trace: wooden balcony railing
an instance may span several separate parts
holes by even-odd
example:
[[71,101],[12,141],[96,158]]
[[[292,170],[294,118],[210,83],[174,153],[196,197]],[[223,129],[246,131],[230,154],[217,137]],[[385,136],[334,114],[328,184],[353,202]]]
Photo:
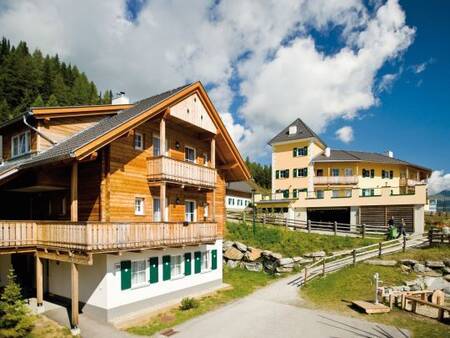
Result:
[[182,161],[163,156],[153,157],[148,159],[148,177],[149,181],[159,181],[163,180],[181,183],[213,188],[215,186],[216,178],[216,169],[186,161]]
[[357,184],[358,182],[358,177],[356,176],[315,176],[313,179],[313,183],[316,184]]
[[91,251],[114,250],[137,248],[151,248],[206,243],[215,241],[219,236],[217,223],[209,222],[196,222],[192,223],[172,222],[137,223],[81,222],[64,222],[0,221],[0,249],[5,248],[41,247]]

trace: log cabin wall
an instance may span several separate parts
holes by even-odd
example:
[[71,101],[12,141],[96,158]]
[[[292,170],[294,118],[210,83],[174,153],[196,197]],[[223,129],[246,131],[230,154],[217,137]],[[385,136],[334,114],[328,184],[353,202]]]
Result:
[[101,221],[100,204],[101,198],[100,191],[102,179],[101,175],[102,163],[101,164],[102,159],[99,155],[95,160],[79,163],[78,174],[78,217],[79,221]]

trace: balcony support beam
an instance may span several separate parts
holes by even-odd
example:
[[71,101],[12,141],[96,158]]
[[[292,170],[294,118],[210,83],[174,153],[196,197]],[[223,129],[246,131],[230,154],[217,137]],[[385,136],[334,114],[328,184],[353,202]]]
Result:
[[38,255],[36,252],[35,256],[35,260],[36,266],[35,271],[36,269],[36,295],[38,311],[39,313],[43,305],[43,265],[42,260]]
[[78,220],[78,163],[79,162],[75,161],[72,163],[71,176],[71,187],[70,191],[71,219],[72,222],[77,222]]
[[163,117],[160,122],[160,151],[161,155],[166,155],[166,121],[164,117]]
[[211,167],[214,168],[216,167],[216,149],[215,151],[216,145],[215,138],[214,136],[211,140],[211,157],[210,155],[211,161]]
[[79,323],[79,278],[78,267],[76,263],[71,263],[71,326],[73,331],[79,331],[78,327]]

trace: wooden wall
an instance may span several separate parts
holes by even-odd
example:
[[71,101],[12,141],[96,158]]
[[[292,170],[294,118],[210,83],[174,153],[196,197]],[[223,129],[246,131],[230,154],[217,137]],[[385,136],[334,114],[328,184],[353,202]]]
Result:
[[11,159],[11,138],[18,134],[26,131],[30,131],[31,143],[31,151],[34,152],[37,150],[37,140],[36,133],[29,128],[25,126],[21,120],[17,122],[3,128],[0,133],[3,137],[3,160],[7,160]]
[[101,214],[100,213],[100,202],[101,194],[100,196],[101,178],[101,158],[99,155],[96,160],[92,161],[84,162],[79,163],[78,174],[78,217],[79,221],[100,221]]

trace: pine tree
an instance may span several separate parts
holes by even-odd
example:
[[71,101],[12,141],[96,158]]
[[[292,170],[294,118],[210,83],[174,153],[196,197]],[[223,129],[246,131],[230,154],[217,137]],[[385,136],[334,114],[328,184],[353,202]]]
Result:
[[44,101],[41,95],[38,95],[35,100],[31,105],[33,107],[41,107],[45,105]]
[[8,280],[7,284],[0,298],[0,337],[11,338],[26,336],[31,330],[33,326],[34,318],[30,314],[30,312],[22,298],[20,286],[16,283],[15,278],[14,271],[11,267],[7,276]]
[[51,96],[50,94],[49,100],[47,102],[47,106],[59,106],[58,101],[55,95],[53,93]]
[[12,115],[8,104],[5,98],[4,100],[0,100],[0,121],[4,121],[10,119]]

